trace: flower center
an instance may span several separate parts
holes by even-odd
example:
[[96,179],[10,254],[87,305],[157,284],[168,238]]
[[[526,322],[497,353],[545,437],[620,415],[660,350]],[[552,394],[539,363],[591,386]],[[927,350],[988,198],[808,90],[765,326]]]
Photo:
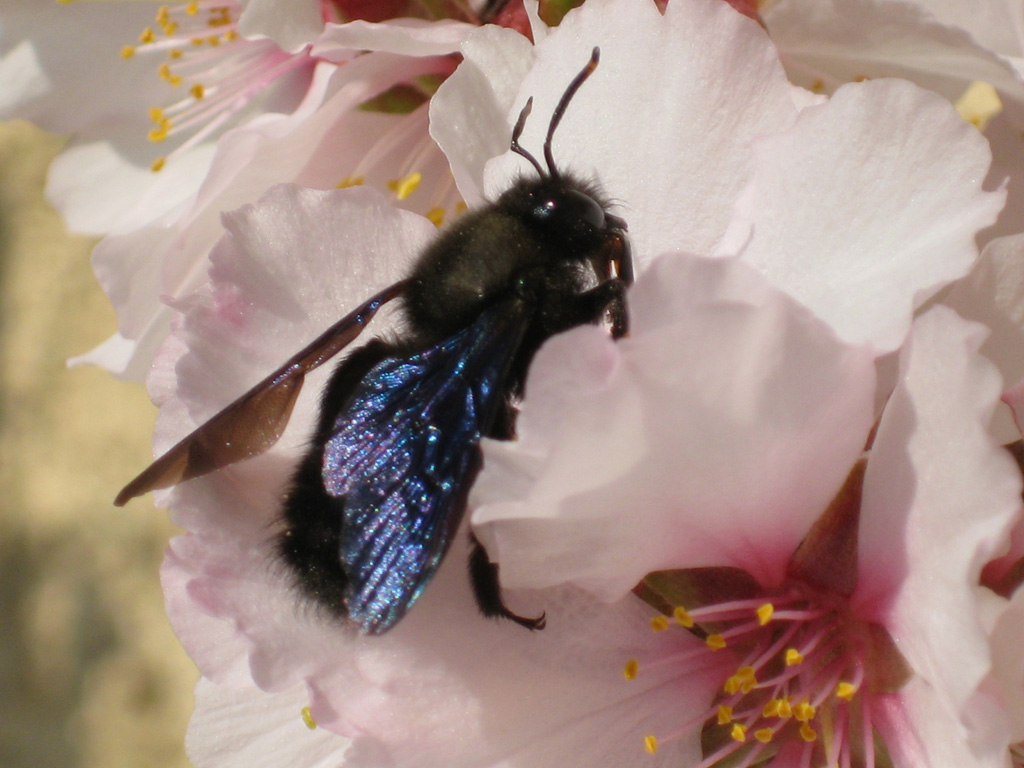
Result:
[[657,751],[659,744],[694,733],[699,727],[705,758],[694,768],[707,768],[721,764],[751,766],[785,749],[796,765],[861,766],[873,767],[876,762],[870,696],[862,692],[867,684],[872,692],[892,681],[876,673],[874,659],[887,657],[901,661],[887,633],[880,627],[860,621],[849,613],[846,596],[828,593],[792,579],[776,591],[694,607],[674,606],[670,617],[662,614],[652,619],[652,629],[661,633],[674,625],[700,637],[704,644],[673,657],[642,662],[631,658],[623,670],[627,680],[635,679],[647,667],[677,665],[682,676],[689,670],[718,667],[725,661],[722,684],[707,710],[672,733],[645,735],[643,744],[649,754]]
[[140,33],[138,45],[124,45],[121,58],[130,59],[138,54],[163,56],[156,73],[175,94],[163,105],[149,108],[149,117],[154,126],[148,133],[148,140],[158,143],[177,137],[180,142],[171,153],[152,161],[151,170],[160,171],[171,158],[226,128],[235,116],[286,75],[302,67],[310,68],[314,62],[307,49],[294,54],[283,51],[270,39],[247,39],[240,36],[237,27],[241,6],[237,0],[192,0],[188,2],[160,6],[153,25]]

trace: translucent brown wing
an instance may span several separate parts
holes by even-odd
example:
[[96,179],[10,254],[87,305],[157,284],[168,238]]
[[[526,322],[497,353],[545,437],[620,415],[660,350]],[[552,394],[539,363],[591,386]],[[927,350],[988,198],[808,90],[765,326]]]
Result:
[[279,368],[179,442],[123,488],[113,503],[120,507],[130,499],[150,491],[169,487],[186,480],[195,478],[266,451],[278,440],[287,424],[306,375],[340,352],[359,335],[381,307],[404,292],[408,281],[400,281],[377,294],[333,325]]

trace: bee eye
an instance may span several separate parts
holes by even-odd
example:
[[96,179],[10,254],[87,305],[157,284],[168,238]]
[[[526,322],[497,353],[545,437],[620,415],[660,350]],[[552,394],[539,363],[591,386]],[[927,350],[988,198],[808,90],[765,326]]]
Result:
[[566,190],[539,200],[530,211],[529,216],[539,223],[548,224],[554,223],[559,226],[574,229],[581,223],[595,230],[604,230],[606,226],[605,210],[592,197],[578,190]]

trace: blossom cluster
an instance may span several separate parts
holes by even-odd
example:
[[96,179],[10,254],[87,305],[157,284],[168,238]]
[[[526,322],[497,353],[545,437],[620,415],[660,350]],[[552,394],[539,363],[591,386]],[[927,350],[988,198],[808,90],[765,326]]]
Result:
[[[472,539],[464,530],[410,614],[385,635],[366,635],[306,604],[274,552],[282,495],[307,448],[330,371],[312,371],[280,439],[265,453],[157,494],[184,533],[170,542],[162,574],[170,621],[202,673],[187,745],[196,766],[688,766],[1024,766],[1024,521],[1021,496],[1024,354],[1024,3],[908,0],[590,0],[568,12],[557,2],[517,3],[195,0],[185,3],[70,3],[59,10],[82,38],[72,47],[31,1],[11,0],[0,12],[0,76],[11,85],[0,110],[75,136],[50,172],[49,193],[73,228],[104,235],[94,255],[96,273],[118,312],[120,333],[84,358],[128,378],[145,378],[160,412],[154,442],[159,455],[376,292],[402,279],[440,227],[537,172],[509,141],[527,98],[533,101],[518,144],[539,155],[553,110],[596,46],[602,59],[563,114],[550,149],[559,167],[602,188],[627,226],[637,278],[628,293],[629,334],[617,340],[596,324],[552,336],[533,357],[512,440],[486,440],[464,523],[500,570],[502,589],[515,612],[547,617],[540,632],[481,617],[464,570]],[[402,319],[386,310],[374,324],[400,333]]]

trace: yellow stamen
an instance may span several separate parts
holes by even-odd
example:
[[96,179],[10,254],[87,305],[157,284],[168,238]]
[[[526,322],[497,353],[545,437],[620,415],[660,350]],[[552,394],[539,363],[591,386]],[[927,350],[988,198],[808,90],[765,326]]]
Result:
[[349,176],[344,179],[336,185],[337,190],[362,185],[364,182],[364,177],[360,176],[355,177]]
[[746,741],[746,736],[747,726],[737,723],[732,726],[730,734],[735,741],[742,743]]
[[172,21],[168,21],[167,23],[161,25],[162,30],[166,36],[170,36],[174,34],[178,29],[178,24]]
[[128,45],[124,45],[121,50],[121,57],[126,60],[132,58],[134,55],[136,50],[134,46]]
[[169,19],[170,15],[170,9],[168,5],[163,5],[158,8],[156,19],[157,23],[162,24],[166,23]]
[[221,39],[217,36],[211,36],[207,39],[210,45],[215,47],[220,45]]
[[139,42],[146,44],[151,43],[155,40],[155,35],[152,29],[147,26],[142,32],[139,37]]
[[695,623],[693,619],[684,607],[678,605],[673,612],[673,616],[678,624],[686,628],[691,628],[695,626]]
[[711,650],[716,651],[727,647],[727,644],[724,638],[721,634],[711,634],[706,639],[706,644]]
[[771,619],[775,610],[773,605],[770,603],[766,603],[759,607],[756,612],[758,616],[761,626],[766,625]]
[[200,100],[204,98],[205,93],[204,86],[197,83],[190,88],[190,93],[196,100]]
[[825,89],[825,84],[823,80],[817,78],[811,86],[811,90],[815,93],[823,93]]
[[980,81],[974,81],[954,103],[957,112],[963,119],[975,125],[978,129],[983,131],[993,119],[1003,111],[1003,104],[997,92],[991,84]]
[[800,652],[793,648],[788,648],[785,654],[785,662],[787,666],[792,666],[797,665],[803,662],[804,657]]
[[311,713],[311,708],[308,706],[304,706],[301,711],[301,715],[304,723],[311,731],[317,728],[317,724]]
[[162,126],[160,127],[151,129],[147,134],[147,138],[150,142],[157,143],[166,140],[168,133],[166,129]]
[[842,681],[837,685],[836,692],[837,697],[847,701],[850,701],[856,693],[857,689],[852,683]]
[[773,728],[763,728],[756,731],[754,735],[757,740],[763,743],[770,743],[774,734]]
[[816,732],[808,723],[804,723],[799,730],[800,735],[803,740],[807,742],[812,742],[816,740],[817,736]]
[[388,187],[394,191],[398,200],[405,200],[417,189],[422,180],[422,175],[418,172],[413,172],[404,178],[396,181],[388,182]]
[[780,706],[781,703],[779,699],[770,699],[764,706],[762,710],[762,717],[766,718],[779,716]]
[[719,725],[724,725],[728,724],[732,721],[733,713],[733,708],[726,705],[719,705],[717,713],[717,721]]
[[647,735],[644,740],[644,747],[646,752],[650,754],[657,753],[658,745],[656,737],[652,735]]
[[744,666],[737,669],[736,676],[743,680],[756,679],[756,671],[754,667],[750,666]]
[[154,160],[150,167],[152,172],[159,172],[164,166],[166,162],[166,158],[161,157]]
[[228,30],[221,38],[226,42],[230,42],[238,39],[239,35],[236,30]]
[[201,38],[193,38],[189,41],[191,45],[198,47],[204,44],[205,40]]
[[735,675],[728,678],[723,686],[724,692],[730,695],[737,693],[740,689],[742,681]]
[[651,629],[656,632],[660,632],[667,629],[669,625],[668,618],[662,615],[653,616],[650,622]]
[[806,699],[797,704],[793,709],[795,719],[800,722],[807,722],[814,718],[817,709]]
[[148,112],[150,120],[154,123],[159,124],[163,124],[166,120],[165,114],[160,107],[151,107]]
[[631,659],[626,662],[623,672],[625,678],[628,682],[636,678],[638,671],[638,663],[636,659]]
[[468,209],[468,205],[463,201],[460,201],[456,204],[455,209],[456,213],[459,214],[464,212]]
[[444,221],[445,212],[443,208],[438,207],[434,207],[425,214],[428,219],[437,227],[441,227]]
[[174,49],[168,52],[168,57],[172,60],[177,60],[182,58],[184,54],[182,50],[178,49]]
[[778,717],[783,718],[787,718],[792,717],[793,713],[791,702],[786,698],[779,700]]

